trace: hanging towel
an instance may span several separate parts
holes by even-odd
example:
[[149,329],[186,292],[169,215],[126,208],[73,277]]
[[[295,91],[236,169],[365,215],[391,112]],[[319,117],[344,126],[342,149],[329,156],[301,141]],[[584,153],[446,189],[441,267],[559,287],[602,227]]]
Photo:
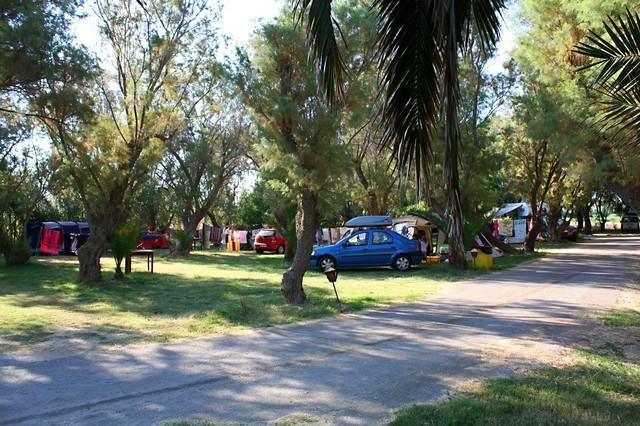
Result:
[[223,232],[222,228],[218,227],[212,227],[211,232],[210,241],[214,244],[220,244],[222,240],[222,236]]
[[331,242],[333,243],[337,242],[340,238],[340,232],[339,228],[332,228],[330,229],[331,237]]
[[241,244],[247,244],[247,236],[248,232],[245,230],[236,230],[238,231],[234,231],[234,234],[233,239],[237,241]]

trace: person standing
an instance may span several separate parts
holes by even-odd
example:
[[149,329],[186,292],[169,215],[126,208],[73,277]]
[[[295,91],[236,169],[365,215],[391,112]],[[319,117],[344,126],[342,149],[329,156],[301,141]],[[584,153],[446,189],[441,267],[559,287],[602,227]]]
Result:
[[228,224],[223,228],[222,232],[221,245],[224,246],[227,244],[228,237],[229,233],[229,229]]
[[316,239],[316,242],[317,246],[321,246],[323,242],[323,233],[322,228],[318,228],[315,235]]

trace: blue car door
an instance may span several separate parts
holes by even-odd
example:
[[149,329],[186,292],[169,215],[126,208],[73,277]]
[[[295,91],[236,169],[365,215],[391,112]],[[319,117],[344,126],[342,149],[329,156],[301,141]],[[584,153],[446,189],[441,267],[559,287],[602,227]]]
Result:
[[393,257],[396,251],[396,245],[393,237],[389,232],[381,230],[375,230],[370,233],[372,233],[370,251],[370,264],[378,266],[383,265],[390,265]]
[[364,266],[368,265],[369,257],[369,231],[357,231],[341,243],[339,259],[337,259],[338,265],[345,266]]

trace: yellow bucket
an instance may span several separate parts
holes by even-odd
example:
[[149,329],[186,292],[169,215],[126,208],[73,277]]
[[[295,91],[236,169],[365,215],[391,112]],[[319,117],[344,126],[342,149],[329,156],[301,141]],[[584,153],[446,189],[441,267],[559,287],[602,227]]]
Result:
[[472,263],[472,267],[476,269],[492,269],[493,265],[493,257],[489,254],[484,254],[481,250],[475,249],[471,249],[473,259]]

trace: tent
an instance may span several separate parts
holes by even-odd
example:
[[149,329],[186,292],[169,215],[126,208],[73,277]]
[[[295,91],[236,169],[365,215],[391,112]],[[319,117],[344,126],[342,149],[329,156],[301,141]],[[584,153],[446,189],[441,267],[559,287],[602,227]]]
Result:
[[29,225],[28,230],[28,238],[30,239],[32,251],[37,254],[59,255],[60,254],[75,255],[78,248],[82,246],[87,240],[90,234],[90,225],[86,222],[59,221],[61,222],[50,221],[44,222],[36,222]]
[[426,217],[415,213],[414,214],[410,214],[393,219],[393,230],[409,238],[420,235],[424,233],[431,249],[437,251],[437,247],[442,243],[438,240],[439,234],[437,225]]
[[532,215],[530,207],[528,203],[522,202],[517,203],[507,203],[502,206],[494,215],[494,217],[514,216],[518,218],[526,218]]
[[530,204],[523,202],[517,203],[508,203],[503,205],[494,215],[494,219],[492,223],[492,229],[494,229],[494,237],[498,239],[503,238],[505,243],[509,244],[522,243],[526,240],[526,236],[529,225],[529,219],[532,215]]

